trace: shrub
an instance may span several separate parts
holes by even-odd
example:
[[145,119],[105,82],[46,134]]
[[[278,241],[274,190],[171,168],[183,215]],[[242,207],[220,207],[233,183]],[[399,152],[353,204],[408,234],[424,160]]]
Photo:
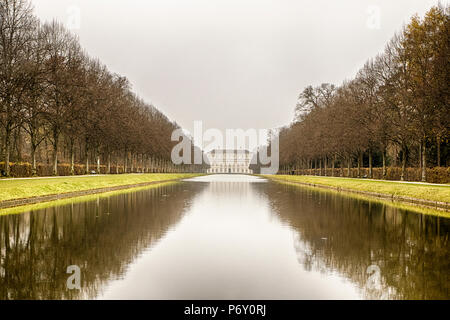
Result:
[[[32,167],[30,163],[24,162],[18,163],[10,163],[10,177],[16,178],[21,177],[32,177]],[[42,177],[49,176],[53,176],[53,165],[39,163],[36,167],[37,175]],[[66,163],[58,164],[58,176],[71,176],[71,165]],[[74,175],[85,175],[85,164],[74,164]],[[98,174],[107,174],[107,165],[100,165],[100,172],[97,172],[97,166],[91,164],[89,168],[89,172],[94,171]],[[118,166],[117,171],[119,174],[123,174],[124,170],[123,166]],[[116,174],[116,166],[111,164],[111,174]],[[0,170],[5,170],[5,163],[0,161]],[[133,168],[133,172],[141,172],[140,168]],[[130,168],[128,168],[128,172],[130,172]],[[157,169],[152,171],[157,172]],[[150,168],[148,172],[151,172]]]
[[[432,168],[427,168],[427,182],[432,183],[441,183],[443,184],[450,183],[450,167],[436,167]],[[405,181],[421,181],[421,168],[406,168],[405,173]],[[386,174],[386,180],[394,180],[399,181],[401,178],[401,167],[387,167]],[[325,169],[302,169],[294,171],[294,174],[299,175],[310,175],[325,176]],[[326,172],[326,176],[344,177],[348,177],[347,173],[347,168],[334,168],[336,169],[327,168]],[[373,179],[383,179],[383,173],[382,168],[373,168]],[[360,178],[366,178],[369,176],[369,168],[360,168]],[[349,177],[354,178],[358,177],[358,168],[351,168]]]

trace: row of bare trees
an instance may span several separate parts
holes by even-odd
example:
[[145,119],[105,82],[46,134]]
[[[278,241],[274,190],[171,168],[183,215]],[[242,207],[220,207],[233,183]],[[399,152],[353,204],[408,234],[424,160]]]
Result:
[[438,5],[430,9],[423,19],[417,16],[413,17],[400,33],[396,34],[386,46],[384,52],[367,61],[354,78],[337,87],[331,84],[323,84],[317,87],[309,86],[300,94],[294,123],[280,130],[280,163],[284,172],[300,169],[323,168],[347,167],[348,171],[356,162],[359,172],[364,163],[368,163],[368,177],[373,177],[373,163],[383,168],[383,177],[386,177],[386,167],[388,162],[401,166],[401,180],[405,179],[405,172],[407,165],[421,167],[421,180],[426,181],[426,166],[449,166],[450,90],[450,11],[449,6]]
[[153,106],[146,103],[131,91],[131,86],[127,79],[111,72],[99,61],[90,57],[80,46],[78,39],[59,22],[42,23],[34,16],[32,7],[28,0],[1,0],[0,5],[0,114],[2,153],[4,160],[4,174],[10,175],[10,162],[28,160],[32,166],[32,172],[36,175],[37,161],[51,162],[53,174],[58,175],[58,162],[67,161],[71,166],[71,171],[73,175],[75,163],[84,163],[86,172],[89,172],[90,163],[95,162],[98,168],[101,161],[107,164],[107,172],[111,172],[111,161],[117,168],[120,162],[124,172],[129,172],[140,163],[149,164],[168,163],[173,144],[170,140],[172,131],[178,127]]

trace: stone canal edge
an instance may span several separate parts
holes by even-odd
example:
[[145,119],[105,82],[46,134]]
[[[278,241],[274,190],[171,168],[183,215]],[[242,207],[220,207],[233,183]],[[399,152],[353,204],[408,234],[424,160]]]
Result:
[[268,179],[279,182],[289,183],[326,189],[330,189],[335,191],[342,192],[358,194],[369,196],[381,199],[407,203],[429,208],[436,209],[441,211],[450,212],[450,203],[448,202],[435,201],[415,198],[411,197],[401,196],[365,191],[351,189],[339,187],[303,182],[293,181],[289,181],[273,177],[268,178]]
[[184,178],[176,178],[178,179],[173,179],[154,181],[140,183],[123,185],[101,188],[83,190],[71,192],[33,197],[0,201],[0,209],[3,209],[21,206],[47,202],[64,199],[96,194],[105,193],[115,191],[135,188],[153,185],[179,181]]

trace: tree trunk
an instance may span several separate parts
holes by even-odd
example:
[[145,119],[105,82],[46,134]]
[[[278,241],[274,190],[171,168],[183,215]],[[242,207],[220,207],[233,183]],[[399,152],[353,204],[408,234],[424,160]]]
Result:
[[350,177],[351,173],[351,168],[350,170],[351,164],[351,159],[349,155],[347,158],[347,177]]
[[146,154],[142,154],[142,173],[147,173],[147,166],[148,162],[147,160],[147,156]]
[[419,147],[419,159],[418,159],[419,161],[418,162],[420,170],[422,170],[423,165],[422,164],[422,142],[421,140]]
[[85,173],[88,174],[89,174],[89,153],[88,144],[86,140],[85,151],[85,159],[86,163],[85,164]]
[[382,154],[382,178],[385,179],[386,179],[387,172],[386,167],[386,148],[384,148]]
[[107,163],[107,174],[110,174],[111,172],[111,156],[110,152],[108,152]]
[[100,156],[97,152],[96,158],[97,166],[97,172],[95,173],[100,174]]
[[70,153],[71,163],[70,174],[73,175],[75,174],[74,163],[75,153],[74,155],[73,147],[71,147]]
[[70,147],[70,157],[71,161],[70,174],[73,175],[75,174],[74,165],[74,160],[75,156],[74,151],[74,140],[72,139],[70,139],[70,144],[69,149]]
[[336,158],[336,154],[335,154],[332,161],[332,172],[331,176],[333,177],[335,176],[335,172]]
[[134,170],[134,162],[133,153],[131,152],[130,161],[131,163],[130,164],[131,168],[130,169],[132,174]]
[[362,153],[361,152],[358,154],[357,163],[357,177],[360,178],[361,178],[361,160],[362,156],[361,158]]
[[141,173],[141,164],[140,157],[139,153],[137,154],[136,155],[136,171],[137,173]]
[[32,171],[32,176],[37,176],[36,156],[36,152],[37,146],[36,147],[35,143],[31,143],[31,153]]
[[405,180],[406,164],[406,147],[403,147],[402,150],[402,162],[401,177],[401,181],[403,181]]
[[37,176],[36,155],[38,145],[36,136],[35,131],[33,128],[31,128],[30,133],[30,140],[31,154],[30,152],[31,158],[32,172],[32,176]]
[[147,156],[146,154],[142,154],[142,167],[143,173],[147,173],[147,166],[148,162],[147,160]]
[[58,134],[56,130],[54,130],[53,137],[53,175],[56,176],[58,175],[58,148],[59,132]]
[[49,165],[50,165],[50,162],[48,148],[48,140],[46,139],[44,139],[45,150],[46,164]]
[[422,182],[426,182],[426,167],[427,169],[426,160],[426,139],[424,138],[422,142],[422,165],[421,180]]
[[53,175],[56,176],[58,175],[58,147],[56,146],[54,146],[53,163]]
[[440,167],[441,165],[441,140],[440,135],[437,135],[436,139],[437,141],[437,166]]
[[127,173],[127,168],[128,154],[127,150],[125,150],[124,157],[124,173]]
[[11,130],[8,128],[7,127],[5,134],[6,132],[5,143],[5,173],[8,178],[10,175],[10,164],[11,140]]
[[373,177],[373,171],[372,156],[372,152],[369,148],[369,173],[368,178],[372,179]]
[[22,162],[22,158],[21,133],[21,128],[20,126],[16,128],[14,136],[14,148],[16,151],[16,156],[17,154],[16,161],[17,162]]

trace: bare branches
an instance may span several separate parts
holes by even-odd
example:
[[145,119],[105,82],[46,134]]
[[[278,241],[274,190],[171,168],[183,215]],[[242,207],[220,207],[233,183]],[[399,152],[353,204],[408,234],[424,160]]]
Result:
[[[281,161],[284,166],[297,166],[299,162],[307,162],[309,167],[327,166],[327,159],[335,159],[338,155],[342,165],[351,158],[356,159],[359,169],[363,164],[364,158],[368,158],[369,168],[369,176],[372,176],[373,157],[382,159],[378,164],[383,165],[385,175],[387,150],[392,149],[390,161],[394,163],[399,159],[402,164],[401,178],[404,180],[408,154],[415,153],[422,170],[422,180],[426,180],[426,167],[429,162],[426,155],[435,152],[437,158],[436,165],[441,165],[441,144],[448,140],[450,121],[449,96],[450,32],[449,7],[435,6],[427,13],[424,19],[415,16],[408,25],[387,44],[384,53],[368,60],[353,80],[344,82],[338,89],[328,83],[316,87],[308,86],[300,95],[296,110],[295,122],[289,127],[282,130],[280,134]],[[448,147],[446,143],[444,148],[448,153]],[[448,157],[444,162],[448,165]]]
[[52,154],[53,174],[58,174],[58,164],[61,158],[70,160],[72,175],[76,159],[75,154],[78,148],[78,160],[86,165],[85,171],[89,173],[89,163],[93,158],[99,167],[101,158],[115,161],[118,167],[120,154],[124,154],[123,171],[128,171],[127,164],[139,159],[159,159],[159,163],[169,160],[172,146],[171,133],[177,126],[153,106],[146,103],[131,91],[131,85],[125,77],[112,73],[97,59],[92,59],[81,47],[77,38],[58,21],[41,24],[34,16],[28,0],[1,0],[0,5],[0,121],[6,144],[6,170],[8,175],[11,149],[10,139],[19,127],[23,128],[27,135],[33,174],[36,174],[37,152],[43,142],[51,144],[52,148],[43,151]]

